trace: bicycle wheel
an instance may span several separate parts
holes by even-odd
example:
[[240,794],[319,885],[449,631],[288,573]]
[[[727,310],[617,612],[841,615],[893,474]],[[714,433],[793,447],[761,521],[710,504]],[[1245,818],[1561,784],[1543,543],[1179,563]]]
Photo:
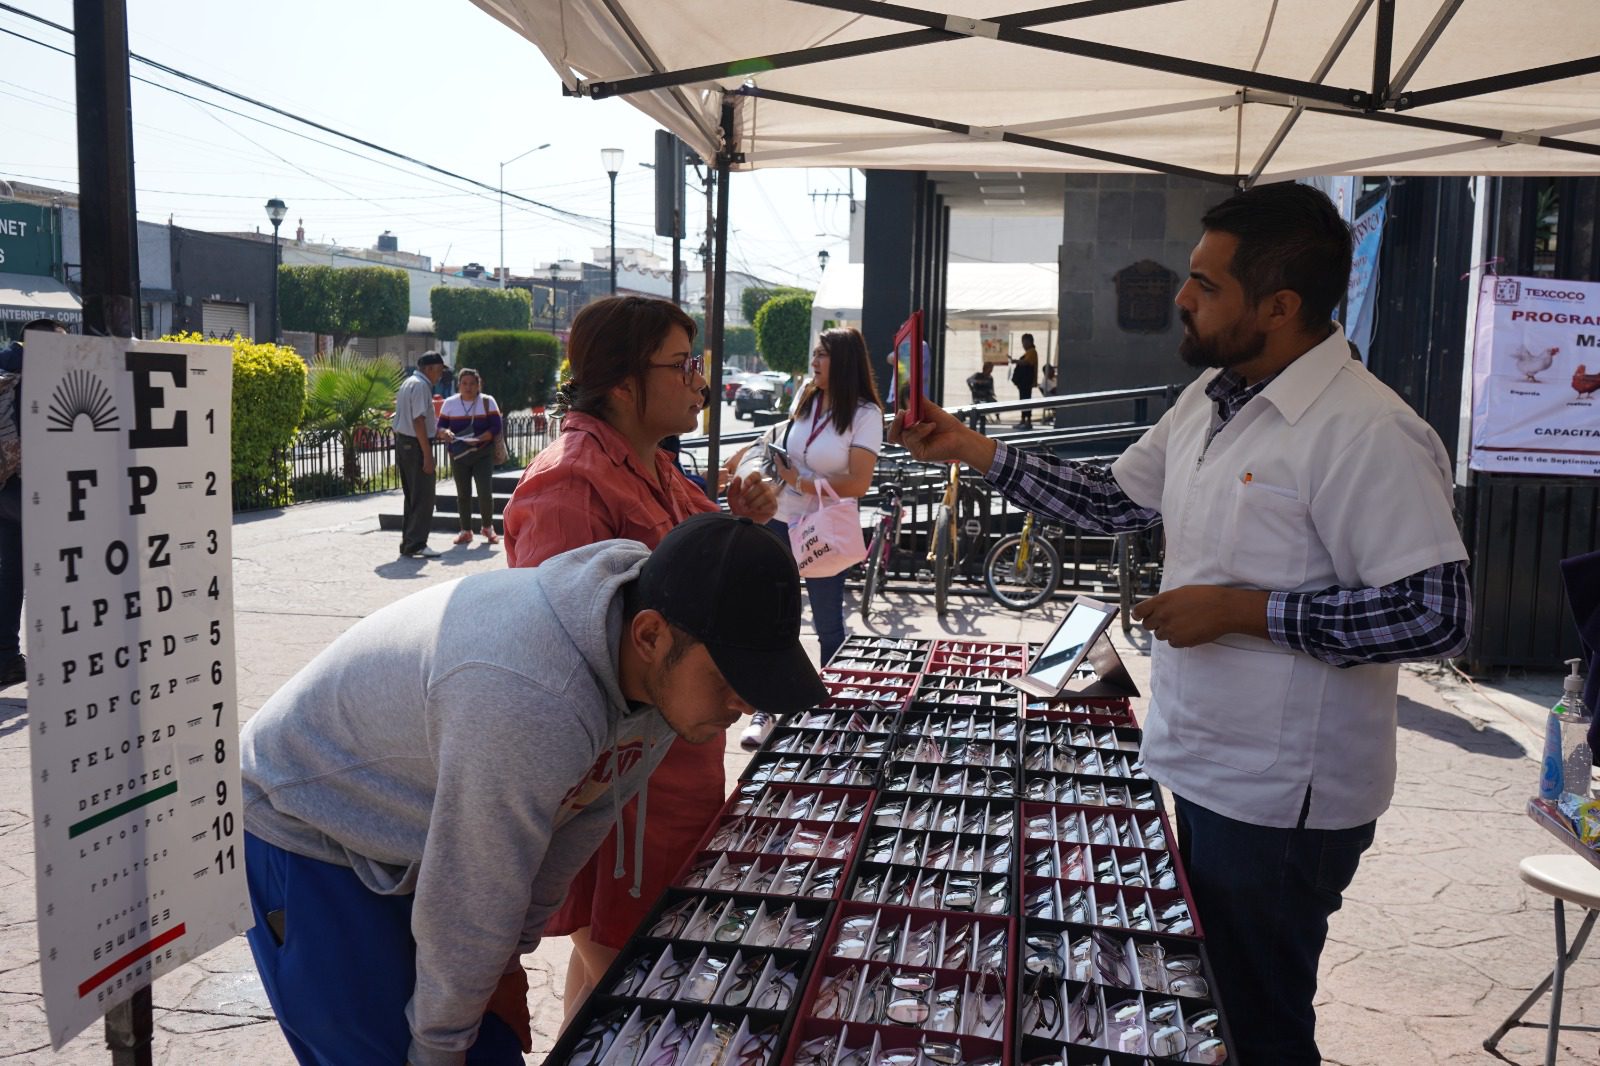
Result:
[[885,519],[880,521],[867,552],[867,556],[864,562],[864,576],[860,607],[860,613],[863,620],[867,618],[881,582],[886,581],[889,521]]
[[936,615],[942,616],[947,613],[949,588],[954,564],[954,547],[951,542],[953,517],[949,508],[941,506],[934,525],[933,567]]
[[985,562],[985,579],[991,595],[1003,606],[1018,611],[1027,610],[1043,602],[1053,594],[1060,580],[1061,567],[1059,555],[1047,539],[1036,533],[1030,536],[1029,557],[1026,563],[1018,566],[1023,539],[1019,532],[1000,539],[991,550]]

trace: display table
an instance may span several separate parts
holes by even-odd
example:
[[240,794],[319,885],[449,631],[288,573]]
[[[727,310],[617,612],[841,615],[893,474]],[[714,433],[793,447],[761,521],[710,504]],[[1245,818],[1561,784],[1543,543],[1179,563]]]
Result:
[[1530,817],[1556,837],[1568,848],[1596,867],[1600,869],[1600,852],[1584,844],[1578,837],[1567,820],[1551,802],[1537,798],[1533,798],[1528,801],[1527,812]]
[[1025,696],[1001,679],[1023,672],[1032,650],[1024,644],[853,636],[821,673],[830,698],[819,708],[784,717],[748,765],[733,796],[546,1060],[564,1066],[1013,1066],[1137,1066],[1148,1063],[1226,1063],[1229,1038],[1188,885],[1159,788],[1143,773],[1139,729],[1126,698],[1041,700]]

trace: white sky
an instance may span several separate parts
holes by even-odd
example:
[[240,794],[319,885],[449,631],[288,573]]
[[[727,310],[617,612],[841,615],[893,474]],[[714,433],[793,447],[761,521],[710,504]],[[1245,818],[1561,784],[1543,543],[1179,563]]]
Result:
[[[608,242],[608,183],[599,150],[617,146],[627,153],[617,180],[618,245],[650,247],[670,259],[670,240],[653,237],[653,173],[637,164],[653,161],[653,123],[621,100],[563,99],[559,81],[535,48],[464,0],[275,0],[267,5],[225,0],[128,0],[132,52],[495,187],[500,163],[544,142],[551,145],[505,168],[505,188],[591,220],[560,219],[508,199],[505,210],[506,260],[517,274],[555,258],[588,259]],[[296,131],[287,133],[135,81],[132,90],[139,217],[210,230],[270,229],[262,205],[276,195],[290,206],[281,233],[290,238],[302,218],[309,240],[369,247],[383,230],[393,230],[401,248],[456,266],[475,261],[491,268],[499,261],[499,211],[495,194],[477,191],[135,63],[133,73]],[[787,170],[733,175],[729,266],[780,282],[816,287],[819,249],[847,260],[848,204],[844,197],[814,198],[807,193],[845,191],[849,175],[843,170]],[[76,190],[73,66],[70,58],[0,32],[0,176]],[[70,37],[1,9],[0,26],[70,50]],[[705,223],[704,200],[691,184],[685,258],[693,271]],[[70,26],[69,0],[6,0],[16,6]],[[324,148],[295,132],[341,146]]]

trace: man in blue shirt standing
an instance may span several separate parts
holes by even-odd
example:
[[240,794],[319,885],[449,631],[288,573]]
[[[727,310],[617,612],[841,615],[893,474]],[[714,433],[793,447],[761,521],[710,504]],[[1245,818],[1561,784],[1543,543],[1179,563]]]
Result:
[[437,351],[428,351],[419,357],[414,373],[406,379],[397,392],[392,422],[397,462],[404,496],[401,557],[437,558],[440,553],[428,547],[427,540],[433,515],[436,481],[435,463],[431,443],[438,433],[436,412],[433,403],[433,388],[443,375],[446,364]]

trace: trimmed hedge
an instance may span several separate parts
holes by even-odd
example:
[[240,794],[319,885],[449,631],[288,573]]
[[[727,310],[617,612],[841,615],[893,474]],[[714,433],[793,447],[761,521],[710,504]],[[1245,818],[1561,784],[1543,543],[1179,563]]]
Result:
[[405,335],[409,322],[409,281],[403,269],[384,267],[337,268],[329,266],[285,266],[279,268],[280,316],[284,329],[333,335],[335,348],[345,347],[350,337],[383,337]]
[[772,369],[793,375],[804,374],[810,357],[812,294],[803,292],[775,297],[762,306],[755,319],[755,331],[760,355]]
[[455,361],[456,368],[471,367],[481,373],[483,391],[495,397],[503,413],[544,405],[549,402],[560,357],[559,343],[556,337],[544,332],[525,330],[479,330],[460,334]]
[[306,364],[294,349],[237,337],[230,341],[205,338],[195,332],[162,337],[161,340],[229,345],[233,348],[232,425],[232,479],[236,487],[244,487],[249,493],[287,491],[290,478],[289,463],[273,456],[282,453],[292,441],[303,417],[306,389]]
[[813,295],[810,290],[789,286],[749,286],[742,291],[740,299],[742,313],[745,321],[753,325],[761,308],[771,300],[778,297],[799,294]]
[[439,286],[430,291],[430,309],[436,337],[444,341],[458,340],[470,331],[494,330],[528,331],[532,323],[531,296],[528,290],[455,287]]

